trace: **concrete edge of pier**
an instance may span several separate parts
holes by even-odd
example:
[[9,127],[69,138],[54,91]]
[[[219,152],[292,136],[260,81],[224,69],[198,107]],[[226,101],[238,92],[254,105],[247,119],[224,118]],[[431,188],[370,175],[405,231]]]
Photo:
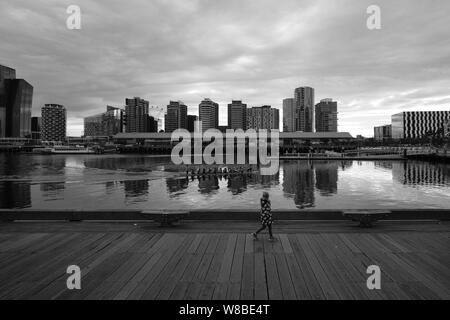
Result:
[[[28,209],[0,209],[0,221],[61,221],[131,221],[154,220],[148,212],[164,214],[176,214],[183,213],[186,215],[185,220],[212,221],[228,220],[239,221],[255,221],[259,219],[259,210],[238,210],[230,209],[216,210],[212,209],[198,210],[125,210],[121,209],[91,210],[50,210]],[[343,214],[346,210],[273,210],[273,215],[276,220],[297,221],[337,221],[348,220]],[[423,220],[450,221],[450,209],[391,209],[382,211],[388,213],[384,220],[392,220],[396,221],[407,220]],[[379,210],[362,210],[366,212],[378,212]]]

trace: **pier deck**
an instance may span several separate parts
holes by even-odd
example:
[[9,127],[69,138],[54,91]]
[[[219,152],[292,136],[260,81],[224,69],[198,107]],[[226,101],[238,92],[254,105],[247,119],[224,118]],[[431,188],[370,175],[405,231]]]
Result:
[[[450,299],[450,224],[446,222],[380,222],[375,229],[363,230],[345,221],[321,222],[308,221],[296,222],[278,221],[274,228],[278,240],[269,243],[266,233],[256,242],[247,234],[257,226],[252,222],[214,221],[209,222],[187,222],[172,229],[161,229],[153,222],[30,222],[0,223],[0,299],[227,299],[443,299]],[[372,264],[381,267],[381,290],[369,291],[366,285],[366,268]],[[66,287],[68,265],[78,265],[82,271],[81,290],[69,291]]]

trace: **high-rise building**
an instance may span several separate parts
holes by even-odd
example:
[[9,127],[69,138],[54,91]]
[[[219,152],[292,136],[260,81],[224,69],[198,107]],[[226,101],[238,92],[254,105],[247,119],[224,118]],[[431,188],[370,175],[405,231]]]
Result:
[[202,123],[202,133],[209,129],[218,129],[219,125],[219,105],[210,99],[206,98],[199,104],[199,119]]
[[233,100],[231,104],[228,104],[228,128],[231,129],[235,130],[240,129],[246,130],[247,126],[247,105],[242,103],[242,101]]
[[188,120],[188,126],[187,130],[192,133],[195,132],[195,124],[198,120],[198,116],[194,115],[189,115],[187,116]]
[[158,120],[154,120],[156,119],[152,116],[148,115],[147,118],[147,123],[146,132],[154,133],[158,132]]
[[41,134],[42,118],[40,117],[32,117],[31,120],[31,138],[36,140],[40,140],[41,138]]
[[41,140],[45,141],[64,142],[66,138],[66,127],[67,119],[66,110],[64,106],[56,104],[45,104],[41,112],[42,119],[41,136]]
[[148,118],[149,112],[149,101],[147,101],[138,97],[136,97],[129,99],[127,98],[125,101],[126,131],[128,133],[141,133],[147,131]]
[[31,113],[33,94],[33,87],[26,81],[22,79],[8,79],[4,81],[4,85],[6,94],[6,112],[5,137],[24,138],[31,137]]
[[33,87],[26,81],[22,79],[16,79],[16,72],[14,69],[0,65],[0,137],[26,138],[31,136],[31,113],[33,93]]
[[401,139],[417,139],[428,135],[437,134],[441,131],[443,131],[446,123],[450,120],[450,111],[419,111],[417,112],[403,112],[398,114],[392,115],[392,138],[396,140]]
[[307,132],[314,132],[314,89],[310,87],[300,87],[295,90],[294,95],[295,109],[295,113],[296,131]]
[[247,109],[247,129],[256,129],[254,130],[265,129],[269,130],[272,129],[279,129],[279,110],[271,107],[272,106],[263,106],[261,107],[254,107]]
[[331,99],[322,99],[315,107],[315,126],[316,132],[338,132],[338,119],[337,102],[335,102]]
[[171,133],[179,129],[188,129],[188,120],[187,111],[188,107],[181,101],[171,101],[167,107],[167,111],[165,117],[165,132]]
[[295,110],[295,102],[293,98],[288,98],[283,100],[283,131],[286,132],[294,132],[296,131]]
[[444,135],[448,137],[450,136],[450,119],[446,124],[444,128]]
[[10,79],[15,79],[16,77],[16,72],[14,69],[4,66],[0,65],[0,138],[5,137],[6,137],[6,97],[5,80]]
[[377,141],[382,141],[392,139],[392,126],[390,125],[386,125],[382,126],[374,127],[374,140]]

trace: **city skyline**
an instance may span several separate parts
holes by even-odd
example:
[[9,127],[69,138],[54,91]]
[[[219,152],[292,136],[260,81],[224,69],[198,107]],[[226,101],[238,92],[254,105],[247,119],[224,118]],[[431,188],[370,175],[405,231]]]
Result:
[[[1,4],[2,64],[20,71],[20,76],[34,85],[33,117],[39,114],[43,104],[58,103],[66,107],[68,115],[68,135],[79,136],[83,134],[83,117],[101,113],[107,105],[121,106],[124,97],[139,96],[152,104],[165,107],[170,100],[182,100],[189,107],[188,114],[198,114],[198,103],[205,97],[209,97],[220,105],[219,126],[227,123],[227,104],[234,100],[241,100],[250,107],[268,104],[278,109],[282,118],[282,100],[292,96],[294,87],[307,86],[315,88],[316,101],[330,97],[339,103],[339,131],[373,137],[373,127],[389,123],[391,115],[405,111],[426,111],[449,110],[450,101],[447,57],[446,10],[450,5],[447,1],[435,1],[429,4],[417,1],[398,1],[394,3],[385,0],[376,2],[382,8],[382,30],[370,31],[365,26],[369,1],[352,2],[347,5],[320,1],[285,1],[282,5],[272,0],[263,4],[230,2],[213,4],[201,1],[140,3],[133,7],[114,1],[93,4],[86,1],[78,1],[83,13],[81,30],[68,30],[65,25],[67,5],[46,0],[46,5],[21,1]],[[128,25],[124,18],[133,15],[143,23]],[[190,20],[189,25],[172,22],[181,16]]]

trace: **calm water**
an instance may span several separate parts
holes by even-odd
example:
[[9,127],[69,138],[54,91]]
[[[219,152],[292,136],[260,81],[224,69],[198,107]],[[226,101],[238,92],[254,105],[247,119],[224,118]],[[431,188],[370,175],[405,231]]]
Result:
[[450,208],[450,165],[419,162],[397,162],[319,161],[315,162],[299,161],[282,162],[279,174],[270,177],[255,175],[230,179],[221,178],[187,179],[164,171],[164,166],[171,159],[146,156],[114,155],[57,155],[53,156],[10,154],[0,154],[0,208],[78,209],[141,208],[151,209],[172,208],[257,208],[263,190],[269,191],[272,199],[272,206],[279,209],[312,208],[323,209],[384,208]]

